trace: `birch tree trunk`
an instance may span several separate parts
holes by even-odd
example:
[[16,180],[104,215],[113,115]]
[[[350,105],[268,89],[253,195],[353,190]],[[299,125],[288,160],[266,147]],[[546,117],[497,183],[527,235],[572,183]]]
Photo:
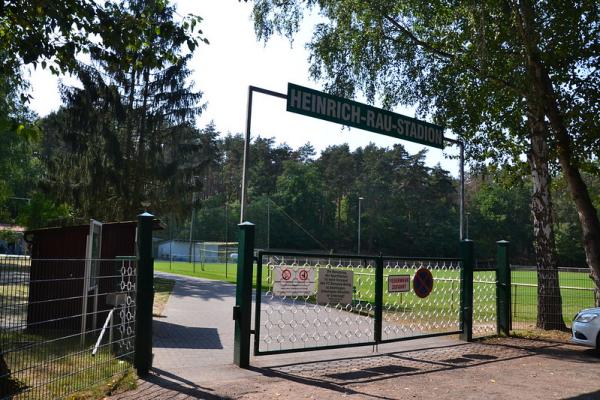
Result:
[[533,191],[532,198],[532,211],[534,231],[534,247],[535,251],[538,283],[537,288],[537,327],[546,330],[565,330],[566,328],[563,318],[557,259],[555,248],[555,239],[553,227],[552,208],[550,189],[550,177],[548,167],[548,146],[546,141],[547,129],[544,120],[544,114],[541,108],[534,106],[528,118],[528,122],[531,132],[531,147],[528,158],[531,169]]
[[[583,245],[586,256],[586,261],[590,269],[590,276],[597,288],[597,294],[600,289],[600,221],[597,211],[592,202],[586,185],[579,171],[576,158],[573,156],[571,138],[566,125],[563,114],[559,108],[558,101],[551,78],[543,63],[538,46],[537,34],[534,28],[534,9],[532,3],[528,0],[520,0],[518,4],[517,26],[523,42],[528,70],[531,78],[533,91],[537,97],[556,139],[557,155],[571,195],[577,209],[579,219],[582,230]],[[600,307],[600,298],[596,295],[596,305]]]

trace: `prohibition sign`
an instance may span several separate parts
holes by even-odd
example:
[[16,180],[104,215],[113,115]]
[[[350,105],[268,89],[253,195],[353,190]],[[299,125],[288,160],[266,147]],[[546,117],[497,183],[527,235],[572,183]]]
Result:
[[306,281],[308,279],[308,275],[309,275],[307,270],[305,269],[303,269],[298,272],[298,279],[302,281]]
[[281,275],[283,280],[290,280],[292,275],[291,271],[288,269],[284,269]]
[[420,298],[424,298],[428,296],[432,291],[434,282],[433,277],[431,271],[423,267],[418,269],[415,273],[413,280],[413,289],[416,295]]

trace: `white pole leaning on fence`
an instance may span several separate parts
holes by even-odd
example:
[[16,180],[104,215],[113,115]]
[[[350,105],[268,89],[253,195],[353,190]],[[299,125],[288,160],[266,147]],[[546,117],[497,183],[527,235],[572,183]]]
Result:
[[99,347],[104,334],[107,327],[112,318],[112,315],[114,311],[114,307],[113,309],[111,309],[105,321],[100,334],[97,340],[92,352],[92,356],[95,356]]

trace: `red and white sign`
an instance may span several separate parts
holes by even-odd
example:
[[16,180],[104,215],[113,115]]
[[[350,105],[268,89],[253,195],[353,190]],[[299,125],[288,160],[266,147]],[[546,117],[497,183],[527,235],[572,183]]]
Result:
[[388,275],[388,293],[406,292],[410,291],[410,275]]
[[312,267],[285,266],[275,266],[273,272],[274,279],[273,286],[273,294],[277,296],[300,297],[310,296],[315,294],[315,269]]
[[281,271],[281,276],[282,280],[287,281],[291,280],[292,274],[291,270],[286,268]]

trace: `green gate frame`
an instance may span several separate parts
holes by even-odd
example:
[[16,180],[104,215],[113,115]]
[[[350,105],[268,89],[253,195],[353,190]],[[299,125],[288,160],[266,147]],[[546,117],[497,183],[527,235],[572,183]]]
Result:
[[[374,340],[366,342],[337,345],[332,345],[310,348],[277,350],[273,351],[259,351],[258,344],[260,329],[260,317],[257,311],[255,317],[255,330],[251,330],[252,308],[252,280],[254,261],[258,264],[257,272],[256,309],[260,311],[261,297],[262,267],[262,256],[267,255],[287,255],[327,257],[340,257],[340,255],[286,252],[259,252],[258,257],[254,257],[254,247],[255,225],[247,222],[238,225],[240,229],[236,292],[236,302],[232,312],[235,323],[234,362],[239,367],[248,368],[250,364],[250,335],[255,334],[254,349],[254,355],[278,354],[296,352],[372,345],[430,337],[459,334],[462,340],[469,341],[473,339],[472,329],[473,319],[473,291],[474,245],[472,240],[463,240],[460,245],[461,253],[461,258],[443,258],[449,260],[461,261],[461,289],[459,323],[460,329],[455,331],[383,340],[381,339],[383,291],[383,256],[361,256],[341,255],[344,259],[356,259],[360,260],[371,259],[376,261],[375,281],[374,335]],[[423,261],[427,258],[418,258]]]

